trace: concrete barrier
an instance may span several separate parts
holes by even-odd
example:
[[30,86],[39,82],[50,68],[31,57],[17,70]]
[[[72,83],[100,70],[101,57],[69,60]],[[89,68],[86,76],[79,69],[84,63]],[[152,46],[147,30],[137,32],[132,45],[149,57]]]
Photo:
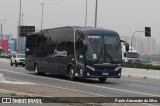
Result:
[[10,61],[10,59],[2,58],[0,58],[0,62],[2,62],[9,63]]
[[0,81],[6,81],[2,73],[0,73]]
[[124,68],[123,66],[122,71],[122,76],[135,77],[147,78],[154,79],[160,79],[160,70],[152,70],[148,69],[150,70],[144,69],[130,68]]

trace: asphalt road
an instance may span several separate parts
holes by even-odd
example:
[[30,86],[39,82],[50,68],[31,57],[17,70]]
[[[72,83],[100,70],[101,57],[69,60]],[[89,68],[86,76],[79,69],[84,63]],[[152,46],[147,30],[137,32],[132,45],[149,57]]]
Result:
[[17,80],[30,82],[35,83],[42,84],[55,87],[64,88],[76,91],[80,91],[92,94],[94,94],[97,96],[117,97],[160,97],[160,85],[159,80],[146,79],[140,78],[135,78],[123,77],[119,79],[106,79],[108,80],[104,83],[100,83],[98,80],[94,79],[84,79],[77,81],[71,81],[67,78],[59,77],[51,75],[38,76],[33,73],[35,72],[30,72],[26,70],[25,69],[25,68],[20,66],[16,67],[15,66],[11,66],[7,63],[0,63],[0,73],[2,73],[7,80]]

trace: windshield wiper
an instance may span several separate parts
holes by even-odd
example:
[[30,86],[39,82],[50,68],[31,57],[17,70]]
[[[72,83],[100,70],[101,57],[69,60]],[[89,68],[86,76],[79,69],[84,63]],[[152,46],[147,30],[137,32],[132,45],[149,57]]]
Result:
[[[108,53],[106,49],[105,48],[105,53],[107,56],[111,61],[111,63],[115,63],[113,60],[112,56]],[[103,49],[102,49],[96,61],[96,64],[98,62],[103,52]],[[103,61],[103,64],[106,60],[106,56]]]
[[[115,63],[113,60],[112,56],[110,55],[106,49],[106,47],[105,43],[103,43],[102,48],[100,53],[96,61],[96,64],[98,62],[103,52],[105,52],[105,56],[103,62],[102,63],[106,62],[106,54],[109,59],[110,59],[111,63]],[[103,38],[103,42],[104,42],[104,36]],[[104,47],[104,51],[103,49]]]
[[[107,56],[111,61],[111,63],[115,63],[113,60],[112,56],[108,53],[106,49],[105,48],[105,53]],[[96,61],[96,64],[98,62],[103,52],[103,49],[102,49]],[[106,60],[106,57],[105,55],[103,62],[103,64]]]
[[[113,60],[112,56],[108,53],[106,49],[105,48],[105,52],[107,56],[108,56],[112,63],[115,63]],[[105,57],[105,59],[106,59],[106,58]]]
[[99,60],[103,52],[103,47],[102,49],[95,63],[97,63]]
[[[108,56],[112,63],[115,63],[113,60],[112,56],[109,54],[106,48],[106,46],[104,42],[104,47],[105,49],[104,50],[106,55]],[[106,56],[104,59],[104,63],[106,58]],[[104,38],[103,39],[104,41]]]

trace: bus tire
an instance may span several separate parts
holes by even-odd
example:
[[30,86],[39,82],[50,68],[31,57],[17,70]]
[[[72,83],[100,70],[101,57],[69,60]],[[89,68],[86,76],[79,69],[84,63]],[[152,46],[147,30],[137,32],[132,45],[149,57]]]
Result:
[[40,75],[44,75],[44,73],[40,72],[39,73],[39,69],[38,64],[35,64],[34,68],[35,74]]
[[74,81],[75,79],[75,73],[72,67],[70,67],[69,70],[69,76],[70,80]]
[[39,73],[38,70],[37,64],[34,65],[34,70],[35,74],[38,74]]
[[99,78],[100,83],[101,82],[105,82],[107,78]]

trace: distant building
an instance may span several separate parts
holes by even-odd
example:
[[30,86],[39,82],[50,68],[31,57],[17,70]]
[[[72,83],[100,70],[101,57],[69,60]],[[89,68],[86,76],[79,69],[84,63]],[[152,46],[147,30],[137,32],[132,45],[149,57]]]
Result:
[[156,40],[152,38],[145,38],[145,54],[148,55],[156,55]]
[[160,55],[160,44],[156,44],[156,54]]
[[1,39],[1,35],[0,38],[1,40],[9,40],[12,39],[13,35],[6,35],[2,34],[2,39]]
[[[12,35],[4,35],[3,33],[2,36],[0,36],[0,38],[1,39],[0,42],[1,42],[1,45],[4,52],[7,52],[12,50],[14,50],[14,44],[13,44],[13,41],[11,40],[13,36]],[[1,38],[1,37],[3,37]]]
[[[156,40],[151,37],[145,37],[143,38],[138,36],[134,36],[132,39],[132,44],[133,48],[135,48],[138,52],[139,53],[142,55],[155,55],[159,53],[160,53],[160,50],[159,51],[158,46],[160,48],[160,46],[156,45]],[[121,39],[127,41],[131,46],[131,37],[129,36],[120,36]]]
[[8,40],[0,40],[0,42],[3,52],[8,52]]
[[16,40],[14,39],[10,39],[8,42],[8,51],[15,51],[16,49]]

